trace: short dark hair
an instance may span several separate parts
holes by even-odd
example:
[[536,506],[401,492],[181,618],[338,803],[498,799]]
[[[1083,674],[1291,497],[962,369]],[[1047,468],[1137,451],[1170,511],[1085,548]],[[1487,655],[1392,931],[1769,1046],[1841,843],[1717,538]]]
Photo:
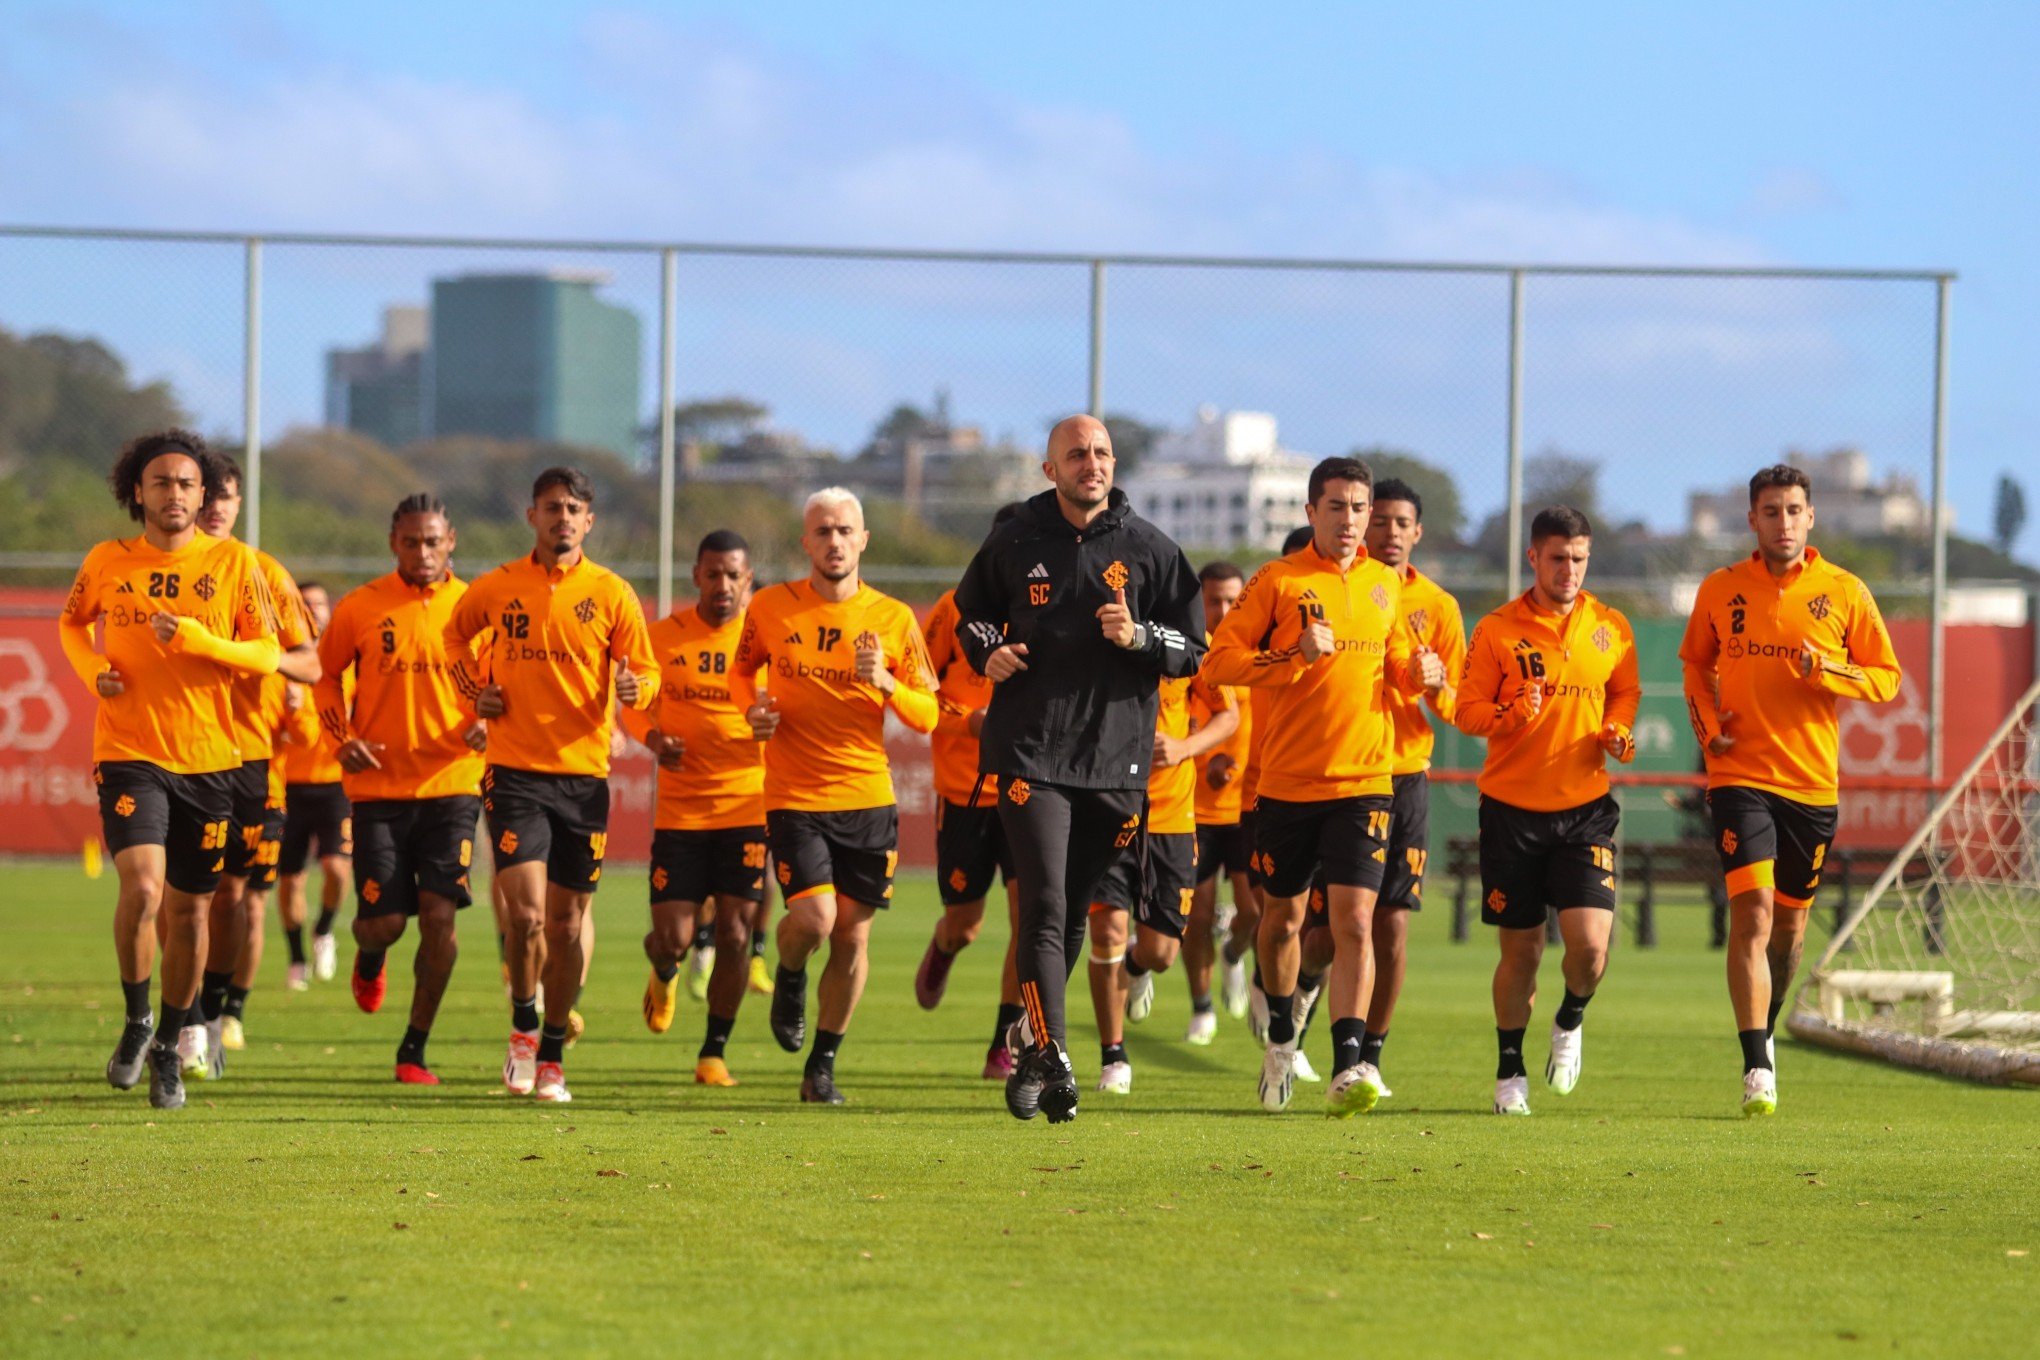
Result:
[[217,490],[209,481],[207,489],[207,500],[212,500],[216,495],[225,494],[230,482],[235,494],[245,494],[247,482],[243,468],[233,456],[222,451],[208,449],[205,459],[211,462],[218,481]]
[[1376,504],[1388,501],[1399,501],[1409,503],[1415,512],[1415,520],[1421,524],[1423,513],[1423,503],[1420,494],[1405,481],[1399,478],[1386,478],[1373,487],[1373,499]]
[[312,590],[316,590],[322,593],[330,594],[327,587],[320,581],[315,579],[309,579],[297,582],[300,595]]
[[1374,475],[1364,460],[1349,456],[1335,456],[1323,459],[1314,467],[1308,479],[1307,502],[1314,505],[1319,499],[1327,482],[1335,480],[1358,482],[1372,488]]
[[206,499],[211,500],[221,488],[219,467],[205,441],[197,434],[181,428],[172,428],[140,436],[122,449],[107,480],[113,496],[134,522],[141,523],[144,518],[140,495],[141,478],[148,465],[160,456],[171,453],[183,453],[199,463]]
[[1244,580],[1244,574],[1241,568],[1233,562],[1225,560],[1215,560],[1204,565],[1198,572],[1199,583],[1207,583],[1217,581]]
[[1549,538],[1560,537],[1571,539],[1592,537],[1592,529],[1587,516],[1570,506],[1555,505],[1540,510],[1532,521],[1530,539],[1532,547]]
[[546,491],[555,487],[563,488],[572,498],[590,506],[594,504],[594,489],[592,483],[585,473],[578,469],[564,466],[554,466],[546,469],[537,476],[532,486],[532,500],[534,505]]
[[438,515],[447,519],[450,525],[450,516],[446,505],[442,499],[433,493],[421,491],[411,494],[399,502],[393,511],[391,521],[391,531],[395,531],[400,520],[409,515]]
[[1285,556],[1298,551],[1313,541],[1314,531],[1310,526],[1306,525],[1292,530],[1286,537],[1281,551]]
[[1800,469],[1780,462],[1761,469],[1751,477],[1749,484],[1750,505],[1754,508],[1761,492],[1767,489],[1782,487],[1797,487],[1805,490],[1809,503],[1812,498],[1810,477]]
[[696,563],[709,553],[744,552],[748,557],[750,548],[746,540],[736,531],[728,529],[716,529],[704,536],[697,547]]

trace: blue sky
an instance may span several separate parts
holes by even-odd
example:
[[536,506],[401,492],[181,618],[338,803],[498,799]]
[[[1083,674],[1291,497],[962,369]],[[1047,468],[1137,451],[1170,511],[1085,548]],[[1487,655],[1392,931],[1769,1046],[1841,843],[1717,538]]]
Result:
[[[2040,7],[2025,5],[1394,6],[848,5],[94,4],[9,0],[0,58],[0,222],[1545,261],[1942,267],[1962,272],[1955,291],[1951,490],[1966,529],[1984,532],[1997,474],[2022,471],[2040,500],[2035,173],[2040,164]],[[1532,289],[1526,407],[1529,440],[1602,456],[1618,506],[1672,523],[1689,482],[1725,482],[1786,443],[1863,442],[1880,466],[1924,475],[1931,295],[1925,290],[1559,286]],[[1133,274],[1112,279],[1107,404],[1180,421],[1199,400],[1275,409],[1290,442],[1314,452],[1375,438],[1408,444],[1459,469],[1474,505],[1492,504],[1500,427],[1500,294],[1487,282],[1224,280]],[[1031,440],[1044,416],[1082,401],[1082,281],[1051,275],[705,267],[683,276],[682,390],[752,390],[819,438],[846,443],[887,401],[950,385],[961,413]],[[0,246],[0,325],[95,330],[183,388],[223,428],[239,406],[232,254]],[[269,410],[279,424],[316,414],[318,350],[367,336],[378,302],[420,295],[431,271],[479,262],[361,254],[273,260]],[[649,306],[651,271],[619,263],[618,300]]]

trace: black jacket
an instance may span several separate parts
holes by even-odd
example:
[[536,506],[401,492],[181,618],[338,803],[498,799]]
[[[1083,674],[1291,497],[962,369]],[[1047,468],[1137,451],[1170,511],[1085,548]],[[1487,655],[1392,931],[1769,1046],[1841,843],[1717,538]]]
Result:
[[[1206,647],[1200,584],[1180,549],[1154,526],[1133,513],[1125,494],[1114,489],[1105,510],[1080,532],[1061,514],[1053,489],[1029,500],[1019,514],[991,531],[956,588],[959,639],[970,664],[982,674],[991,652],[1008,643],[1025,643],[1027,669],[996,685],[980,735],[980,771],[1055,785],[1096,789],[1135,789],[1147,785],[1157,718],[1159,679],[1194,675]],[[1144,647],[1124,650],[1104,638],[1096,614],[1122,584],[1132,616],[1148,630]]]

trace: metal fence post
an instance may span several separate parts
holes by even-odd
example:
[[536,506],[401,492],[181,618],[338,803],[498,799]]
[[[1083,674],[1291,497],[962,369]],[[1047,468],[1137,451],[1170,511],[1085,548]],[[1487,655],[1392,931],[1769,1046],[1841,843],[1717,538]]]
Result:
[[1932,578],[1930,604],[1930,640],[1928,696],[1929,777],[1937,781],[1942,778],[1944,749],[1943,732],[1945,684],[1945,644],[1947,573],[1946,482],[1946,428],[1951,280],[1945,276],[1937,279],[1936,338],[1932,419]]
[[1095,259],[1091,262],[1090,285],[1090,313],[1088,411],[1094,418],[1103,420],[1103,358],[1105,315],[1105,261]]
[[673,588],[675,496],[675,410],[677,251],[669,247],[662,251],[659,380],[659,450],[658,607],[662,616],[671,611]]
[[250,547],[261,547],[262,470],[261,405],[261,330],[262,240],[250,237],[245,243],[244,322],[244,403],[243,416],[245,485],[242,489],[244,502],[243,536]]
[[1507,464],[1508,500],[1506,513],[1508,594],[1512,597],[1520,593],[1523,558],[1522,401],[1524,272],[1519,269],[1510,273],[1510,326],[1508,351]]

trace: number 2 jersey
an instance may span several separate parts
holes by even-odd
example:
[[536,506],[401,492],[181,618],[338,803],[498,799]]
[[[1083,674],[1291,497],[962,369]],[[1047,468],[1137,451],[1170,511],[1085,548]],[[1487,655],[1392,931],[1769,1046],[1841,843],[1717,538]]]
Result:
[[708,831],[764,826],[764,753],[731,689],[731,675],[745,620],[741,613],[722,625],[709,625],[693,606],[652,622],[648,635],[661,672],[657,700],[649,710],[621,709],[619,718],[627,733],[640,742],[655,728],[685,743],[679,770],[658,767],[655,824],[657,830]]

